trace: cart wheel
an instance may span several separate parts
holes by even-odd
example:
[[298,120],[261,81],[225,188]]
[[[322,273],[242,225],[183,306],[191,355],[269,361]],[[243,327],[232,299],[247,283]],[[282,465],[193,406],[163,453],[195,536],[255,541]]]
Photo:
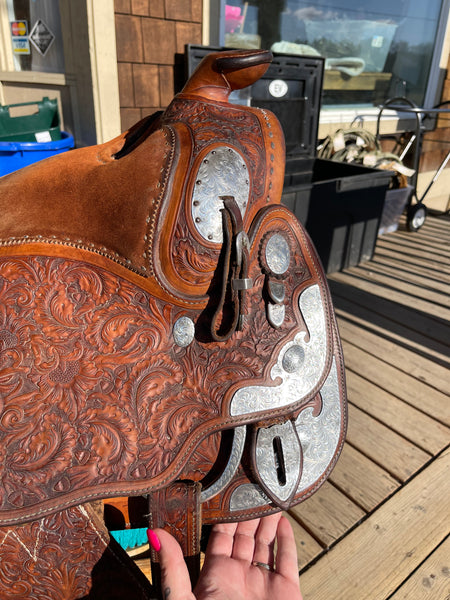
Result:
[[426,219],[427,214],[427,210],[426,206],[421,203],[419,203],[409,207],[407,214],[407,227],[409,231],[417,231],[421,228],[424,223]]

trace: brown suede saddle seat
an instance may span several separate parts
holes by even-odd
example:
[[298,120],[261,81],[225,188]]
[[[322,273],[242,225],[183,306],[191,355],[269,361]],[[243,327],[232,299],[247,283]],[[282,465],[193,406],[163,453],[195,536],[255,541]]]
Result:
[[233,51],[208,55],[165,112],[147,118],[113,141],[56,156],[0,179],[0,437],[1,459],[0,525],[23,524],[96,499],[155,493],[180,480],[196,483],[203,523],[255,517],[288,507],[310,496],[326,480],[342,448],[346,426],[345,384],[340,343],[327,282],[314,248],[300,223],[280,201],[284,172],[284,138],[276,117],[267,111],[228,103],[229,92],[256,82],[268,66],[271,54],[263,51]]

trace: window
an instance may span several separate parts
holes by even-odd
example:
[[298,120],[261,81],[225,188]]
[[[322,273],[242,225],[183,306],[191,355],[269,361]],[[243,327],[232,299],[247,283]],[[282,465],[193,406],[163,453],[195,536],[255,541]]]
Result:
[[13,65],[15,71],[36,71],[50,73],[64,73],[64,57],[59,4],[53,0],[7,0],[7,10]]
[[259,47],[290,54],[314,54],[326,57],[322,104],[324,108],[349,107],[357,108],[375,106],[393,96],[405,96],[420,106],[424,104],[440,20],[447,21],[448,5],[447,0],[379,0],[375,2],[367,0],[317,0],[313,2],[304,0],[225,0],[225,11],[222,25],[224,45],[230,47]]

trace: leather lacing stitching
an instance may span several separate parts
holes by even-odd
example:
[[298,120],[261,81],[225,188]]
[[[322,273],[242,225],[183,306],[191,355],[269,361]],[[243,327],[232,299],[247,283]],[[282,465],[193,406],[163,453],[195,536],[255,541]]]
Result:
[[126,268],[130,271],[147,278],[147,275],[137,268],[133,266],[130,259],[126,259],[117,253],[111,253],[105,248],[107,247],[99,248],[93,244],[88,244],[78,241],[74,241],[67,238],[63,240],[53,237],[50,238],[42,235],[32,236],[26,236],[20,237],[12,237],[5,240],[0,240],[0,247],[12,247],[26,244],[41,243],[70,247],[89,252],[102,256]]

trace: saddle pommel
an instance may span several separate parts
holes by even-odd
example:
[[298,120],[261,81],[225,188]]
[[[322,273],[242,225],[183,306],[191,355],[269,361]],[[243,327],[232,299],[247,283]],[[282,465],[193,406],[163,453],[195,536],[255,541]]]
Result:
[[249,86],[258,80],[266,71],[273,58],[271,52],[264,50],[242,50],[238,51],[232,50],[208,54],[198,66],[183,89],[181,95],[197,96],[210,100],[227,101],[229,95],[232,91]]

